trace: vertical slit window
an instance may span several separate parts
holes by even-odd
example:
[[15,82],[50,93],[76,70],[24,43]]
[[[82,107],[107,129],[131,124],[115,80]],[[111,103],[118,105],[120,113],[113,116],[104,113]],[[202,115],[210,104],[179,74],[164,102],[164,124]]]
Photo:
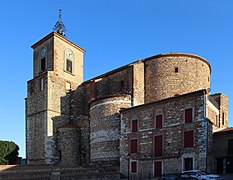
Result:
[[40,71],[42,72],[46,70],[46,56],[47,54],[46,49],[44,46],[40,51]]
[[222,125],[224,125],[225,117],[224,118],[225,114],[223,112],[222,115]]
[[41,78],[40,81],[40,91],[43,91],[44,89],[44,78]]
[[41,60],[41,71],[45,71],[45,58],[44,56]]

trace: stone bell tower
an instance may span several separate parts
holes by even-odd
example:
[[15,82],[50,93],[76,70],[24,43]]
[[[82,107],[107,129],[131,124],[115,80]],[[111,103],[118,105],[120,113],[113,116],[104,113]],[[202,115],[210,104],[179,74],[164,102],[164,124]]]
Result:
[[70,122],[70,100],[69,91],[77,88],[83,81],[83,55],[85,50],[65,38],[64,27],[59,14],[59,20],[55,26],[55,31],[47,35],[32,46],[33,50],[33,79],[28,81],[27,87],[26,110],[26,153],[28,164],[52,164],[58,161],[59,154],[56,149],[56,139],[57,141],[56,131],[58,127],[67,123]]

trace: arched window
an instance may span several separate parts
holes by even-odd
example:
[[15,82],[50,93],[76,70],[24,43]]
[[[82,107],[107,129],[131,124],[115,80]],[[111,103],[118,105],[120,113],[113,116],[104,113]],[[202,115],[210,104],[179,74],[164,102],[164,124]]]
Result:
[[65,52],[65,71],[70,72],[68,73],[73,73],[74,71],[74,54],[70,49],[66,49]]
[[40,54],[40,70],[41,72],[45,71],[47,67],[46,64],[46,60],[47,52],[45,47],[43,47],[42,49],[41,47]]

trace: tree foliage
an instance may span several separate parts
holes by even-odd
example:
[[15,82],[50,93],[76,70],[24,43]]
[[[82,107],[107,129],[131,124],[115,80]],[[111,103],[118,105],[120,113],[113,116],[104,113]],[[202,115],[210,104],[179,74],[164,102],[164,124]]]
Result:
[[11,141],[0,141],[0,165],[7,164],[15,164],[17,163],[18,155],[19,148],[18,145]]

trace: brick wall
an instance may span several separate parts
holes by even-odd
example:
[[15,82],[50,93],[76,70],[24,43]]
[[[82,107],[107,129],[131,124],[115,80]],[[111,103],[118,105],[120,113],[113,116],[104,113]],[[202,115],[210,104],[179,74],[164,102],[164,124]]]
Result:
[[169,54],[164,54],[153,57],[145,61],[145,102],[151,102],[178,95],[203,89],[208,89],[210,86],[210,66],[207,61],[200,57],[195,55],[184,54],[174,53]]

